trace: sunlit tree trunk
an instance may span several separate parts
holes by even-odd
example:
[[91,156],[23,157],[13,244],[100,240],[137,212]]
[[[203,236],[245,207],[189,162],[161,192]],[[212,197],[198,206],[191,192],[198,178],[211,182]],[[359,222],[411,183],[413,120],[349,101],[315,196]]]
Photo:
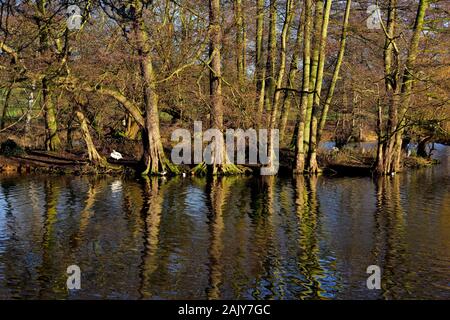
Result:
[[326,0],[325,9],[323,16],[320,39],[319,56],[315,87],[313,95],[313,101],[310,130],[310,136],[308,156],[308,171],[313,174],[317,173],[319,170],[317,160],[317,152],[318,144],[317,140],[318,120],[318,115],[321,102],[321,95],[323,78],[323,74],[326,57],[326,47],[328,26],[332,0]]
[[[223,106],[222,85],[221,62],[221,52],[222,32],[220,22],[220,16],[221,12],[220,7],[220,0],[209,0],[209,28],[210,46],[209,50],[210,62],[210,94],[211,116],[211,128],[218,129],[222,134],[224,129],[223,120]],[[212,175],[234,173],[238,173],[239,171],[235,165],[229,163],[225,148],[225,145],[222,145],[223,150],[214,150],[213,163],[207,167],[208,174]]]
[[88,123],[82,111],[79,109],[75,111],[78,120],[80,124],[80,128],[82,135],[87,147],[88,155],[90,162],[96,165],[103,166],[107,166],[107,162],[105,158],[99,154],[95,146],[91,135],[89,131]]
[[25,124],[24,132],[26,136],[29,135],[31,127],[32,112],[35,102],[35,94],[34,96],[35,90],[35,81],[32,81],[32,86],[31,84],[30,92],[28,98],[28,106]]
[[348,29],[348,24],[350,12],[351,4],[351,0],[347,0],[344,18],[340,43],[340,47],[336,64],[334,70],[332,78],[328,91],[325,102],[321,116],[318,130],[317,135],[317,143],[320,143],[322,134],[326,123],[329,108],[331,104],[337,82],[339,75],[344,56]]
[[255,71],[256,93],[256,103],[258,107],[257,111],[257,126],[260,127],[262,120],[262,116],[264,109],[265,83],[265,73],[263,57],[263,44],[264,22],[264,0],[257,0],[257,7],[256,30],[256,37],[255,42],[256,50]]
[[[382,154],[377,154],[377,158],[376,171],[380,174],[386,174],[390,173],[390,167],[393,142],[392,136],[397,122],[397,99],[398,65],[398,54],[395,49],[395,44],[394,40],[396,20],[397,0],[389,0],[386,29],[385,27],[385,42],[383,54],[384,58],[385,86],[389,106],[388,117],[384,136],[379,137],[379,140],[382,146],[378,147],[377,152],[382,152]],[[381,110],[381,119],[377,122],[382,125],[382,121],[383,110]],[[381,127],[377,129],[379,133],[383,132]]]
[[294,173],[301,174],[304,172],[305,162],[304,137],[305,123],[308,100],[308,96],[310,80],[311,46],[311,35],[312,13],[312,0],[304,0],[304,17],[303,56],[303,71],[302,88],[300,110],[297,121],[296,130],[294,134],[295,144],[295,158]]
[[6,121],[7,114],[9,106],[9,101],[11,96],[12,88],[7,88],[6,91],[3,104],[2,116],[0,120],[0,129],[4,129]]
[[[42,79],[41,83],[42,87],[42,96],[45,116],[46,136],[45,146],[47,150],[52,151],[60,150],[61,142],[58,135],[58,127],[55,106],[52,99],[52,87],[48,75],[45,75]],[[47,10],[48,2],[44,0],[37,1],[37,6],[39,14],[38,20],[39,32],[39,40],[40,46],[39,50],[40,54],[46,58],[50,53],[51,49],[49,36],[49,28],[47,18]]]
[[290,26],[293,16],[293,0],[286,0],[285,20],[283,25],[280,42],[280,58],[279,62],[280,64],[277,76],[276,77],[275,89],[273,99],[271,113],[270,126],[270,130],[276,127],[277,123],[279,108],[280,99],[282,91],[279,90],[282,86],[285,73],[286,69],[286,59],[287,39]]
[[[277,49],[276,29],[277,23],[277,0],[270,0],[269,16],[269,31],[268,46],[267,55],[265,92],[265,111],[269,112],[272,108],[272,100],[274,95],[276,84],[275,74]],[[269,120],[270,123],[270,117]]]
[[427,8],[429,4],[429,0],[421,0],[418,8],[414,26],[413,33],[410,44],[408,54],[403,73],[400,101],[400,105],[398,127],[395,134],[395,139],[392,162],[392,171],[396,172],[400,170],[401,166],[402,148],[402,143],[405,121],[405,117],[411,100],[412,90],[414,79],[414,70],[418,52],[420,37],[422,32]]
[[308,101],[305,122],[304,136],[305,150],[307,154],[309,151],[310,135],[311,127],[311,123],[313,107],[313,101],[315,96],[314,92],[316,84],[318,67],[319,67],[319,57],[320,53],[321,37],[321,31],[323,22],[324,12],[324,0],[316,0],[315,3],[314,21],[313,26],[314,29],[313,34],[314,46],[312,50],[312,54],[310,72],[310,82],[309,87],[312,92],[308,96]]
[[[299,69],[298,68],[300,58],[301,42],[303,33],[302,30],[302,18],[300,18],[297,33],[294,50],[291,62],[290,67],[288,78],[287,89],[296,89],[296,82]],[[280,125],[280,140],[284,141],[286,135],[286,131],[287,123],[291,109],[291,103],[296,101],[296,97],[292,91],[287,91],[284,96],[283,107],[281,112]]]
[[238,80],[241,85],[244,83],[246,68],[246,53],[245,28],[244,17],[243,13],[242,0],[235,0],[234,3],[235,18],[236,30],[236,59]]
[[136,39],[136,44],[139,60],[140,75],[143,83],[144,126],[142,136],[144,151],[142,161],[144,168],[143,175],[163,173],[167,171],[177,173],[176,167],[169,162],[164,153],[160,135],[158,107],[158,98],[156,90],[156,83],[151,54],[151,48],[149,44],[149,38],[144,21],[143,16],[144,10],[142,1],[134,1],[135,15],[133,26]]
[[423,29],[424,18],[428,4],[428,0],[421,0],[418,7],[411,41],[403,73],[402,83],[400,85],[398,56],[399,54],[394,42],[397,5],[397,0],[390,0],[389,4],[384,53],[385,75],[385,82],[388,99],[389,108],[386,132],[382,140],[383,146],[378,148],[378,152],[383,152],[377,155],[376,173],[381,174],[389,174],[399,171],[401,165],[402,141],[402,137],[404,129],[405,117],[409,104],[412,91],[413,76],[412,73],[417,55],[420,36]]
[[[278,118],[280,99],[282,91],[280,90],[282,86],[285,73],[286,69],[286,57],[287,39],[290,26],[293,16],[293,0],[286,0],[285,16],[285,20],[283,24],[280,42],[280,64],[276,80],[274,94],[273,98],[271,111],[269,125],[269,129],[272,130],[278,125]],[[270,161],[271,166],[275,160],[275,156],[274,147],[275,143],[273,139],[275,135],[270,134],[268,149],[269,153]]]

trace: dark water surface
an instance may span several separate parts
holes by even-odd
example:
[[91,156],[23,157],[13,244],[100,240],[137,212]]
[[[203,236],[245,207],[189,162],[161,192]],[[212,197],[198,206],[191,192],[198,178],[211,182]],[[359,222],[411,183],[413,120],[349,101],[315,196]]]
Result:
[[[443,161],[440,165],[383,179],[322,177],[315,178],[249,177],[222,178],[211,181],[199,178],[152,179],[147,182],[129,179],[60,176],[0,176],[0,298],[66,298],[197,299],[201,298],[250,299],[324,299],[365,298],[369,299],[450,298],[450,148],[439,145],[436,155]],[[82,272],[82,289],[69,293],[66,288],[66,268],[73,264],[79,265]],[[367,290],[366,284],[368,265],[380,265],[382,272],[382,290]]]

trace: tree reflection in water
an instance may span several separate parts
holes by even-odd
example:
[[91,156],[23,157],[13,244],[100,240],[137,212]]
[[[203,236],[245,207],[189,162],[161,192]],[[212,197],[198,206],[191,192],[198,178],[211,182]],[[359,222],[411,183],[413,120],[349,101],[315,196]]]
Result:
[[[448,186],[445,182],[448,177],[436,168],[436,172],[427,170],[373,180],[369,178],[281,177],[150,178],[137,180],[112,177],[65,177],[43,176],[4,178],[0,180],[0,298],[45,298],[220,299],[309,299],[354,298],[386,299],[448,297],[449,226]],[[382,267],[382,291],[368,290],[366,286],[366,268],[374,263]],[[66,287],[67,266],[78,264],[82,272],[82,290],[69,292]],[[439,181],[442,187],[436,187],[434,181]]]

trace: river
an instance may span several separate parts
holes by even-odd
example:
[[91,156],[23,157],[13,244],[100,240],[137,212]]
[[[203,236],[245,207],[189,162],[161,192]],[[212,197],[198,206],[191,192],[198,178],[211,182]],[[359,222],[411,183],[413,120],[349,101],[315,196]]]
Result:
[[[146,181],[128,178],[31,175],[0,176],[0,298],[7,299],[313,299],[450,299],[450,147],[436,145],[435,157],[441,161],[440,165],[378,179],[366,177],[232,177],[210,180],[203,178],[153,178]],[[382,273],[382,289],[368,290],[366,268],[371,265],[380,266]],[[68,290],[66,268],[77,264],[81,270],[81,290]]]

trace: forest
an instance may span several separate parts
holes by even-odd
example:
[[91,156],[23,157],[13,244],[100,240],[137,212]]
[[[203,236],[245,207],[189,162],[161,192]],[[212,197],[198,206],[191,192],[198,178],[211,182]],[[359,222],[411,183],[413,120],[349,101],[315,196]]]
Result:
[[[449,2],[442,0],[208,0],[81,0],[77,1],[37,0],[0,0],[0,167],[69,167],[77,165],[100,172],[114,172],[130,166],[142,175],[179,174],[189,171],[196,174],[207,172],[218,175],[244,173],[248,170],[227,160],[186,168],[175,164],[170,160],[171,132],[180,128],[192,131],[195,120],[224,133],[227,128],[279,130],[280,159],[285,169],[295,174],[318,174],[328,167],[363,167],[378,175],[392,175],[407,167],[431,162],[428,146],[432,142],[448,143],[450,130],[449,81]],[[373,142],[376,146],[372,151],[348,146],[362,142]],[[326,142],[334,142],[333,150],[325,150],[319,146]],[[109,155],[118,151],[123,159],[116,161]],[[269,141],[269,155],[274,141]]]

